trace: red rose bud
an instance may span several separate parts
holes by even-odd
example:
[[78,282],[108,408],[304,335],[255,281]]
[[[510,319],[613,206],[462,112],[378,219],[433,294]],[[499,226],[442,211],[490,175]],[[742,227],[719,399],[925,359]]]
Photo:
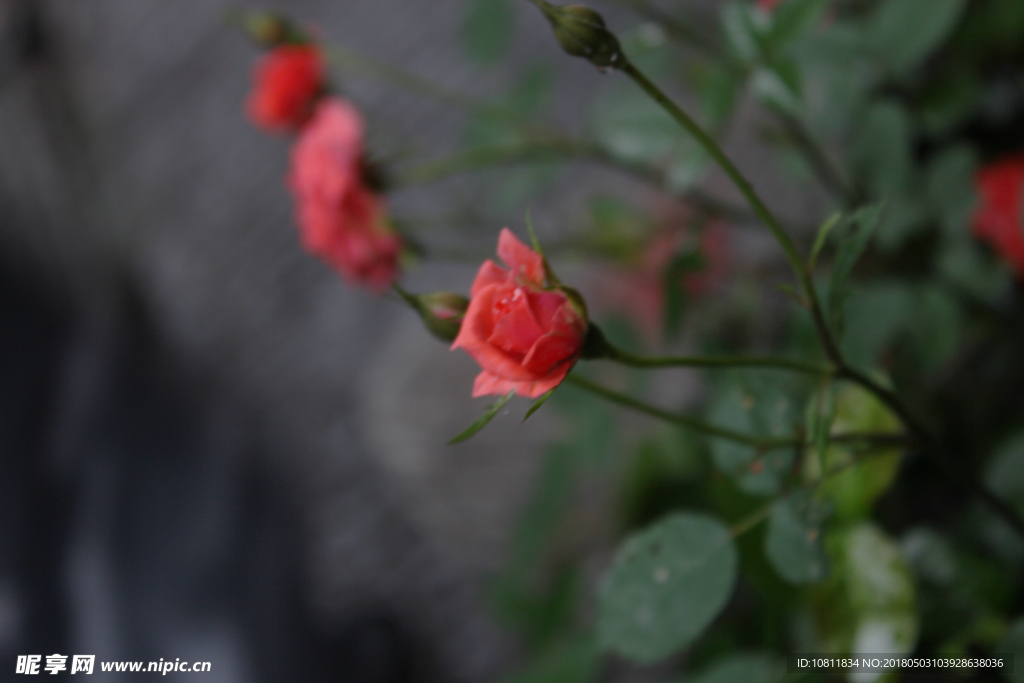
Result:
[[427,328],[433,335],[446,342],[453,342],[459,333],[461,325],[470,302],[466,297],[453,292],[444,291],[421,295],[412,295],[398,288],[399,295],[416,310]]
[[581,355],[588,328],[586,311],[578,294],[566,288],[545,286],[545,262],[542,256],[524,245],[506,228],[500,233],[497,254],[510,269],[502,268],[489,259],[483,264],[472,286],[470,303],[459,333],[451,348],[463,348],[483,369],[474,382],[473,396],[504,395],[513,390],[522,397],[537,398],[558,385]]
[[1018,155],[987,165],[980,170],[976,178],[976,188],[981,202],[973,217],[973,231],[976,236],[990,243],[1003,259],[1013,266],[1019,277],[1024,278],[1024,184],[1024,155]]
[[304,247],[330,264],[348,280],[380,293],[386,290],[396,278],[402,242],[387,224],[383,199],[366,186],[362,175],[363,139],[363,121],[358,111],[350,104],[338,98],[325,98],[318,105],[310,122],[303,128],[292,149],[288,183],[297,203],[297,217]]
[[568,54],[587,59],[601,68],[622,66],[624,59],[618,40],[606,27],[603,18],[598,12],[581,5],[571,5],[563,6],[553,5],[543,0],[532,0],[542,11],[551,24],[558,42]]
[[248,115],[255,124],[269,131],[276,132],[297,129],[309,119],[317,99],[323,92],[326,86],[326,70],[323,56],[319,48],[311,45],[281,45],[269,51],[257,65],[254,71],[254,87],[246,105]]

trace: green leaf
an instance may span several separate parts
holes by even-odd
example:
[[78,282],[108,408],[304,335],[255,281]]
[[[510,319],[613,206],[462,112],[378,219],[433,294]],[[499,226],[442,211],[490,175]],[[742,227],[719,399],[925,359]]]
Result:
[[[747,370],[741,373],[733,373],[729,382],[724,383],[712,404],[709,418],[712,423],[744,433],[768,436],[781,436],[792,433],[792,427],[800,416],[795,408],[803,405],[803,398],[795,402],[791,382],[800,380],[788,379],[770,371]],[[762,453],[750,446],[722,439],[715,439],[711,441],[712,459],[717,469],[735,478],[737,486],[744,491],[762,496],[776,494],[793,461],[793,449],[778,449]]]
[[831,231],[842,219],[843,215],[841,211],[836,211],[821,225],[818,231],[808,259],[808,271],[813,272],[815,268],[818,257],[827,240],[828,236]]
[[769,35],[769,39],[774,46],[790,41],[811,29],[817,25],[829,3],[829,0],[785,0],[773,9],[771,16],[771,29]]
[[511,0],[468,0],[462,25],[462,44],[465,52],[468,57],[482,64],[491,64],[498,61],[504,57],[511,43],[515,17],[515,8]]
[[835,397],[832,382],[824,382],[819,386],[817,391],[812,394],[808,402],[806,414],[806,419],[809,442],[818,454],[824,453],[827,446],[832,423],[835,417]]
[[625,160],[648,163],[666,169],[670,189],[680,191],[688,188],[700,179],[708,164],[708,156],[694,139],[678,126],[672,117],[637,88],[622,84],[620,86],[609,88],[606,95],[599,99],[593,111],[592,127],[596,138],[615,155]]
[[822,543],[822,524],[827,516],[827,507],[813,500],[809,494],[801,491],[780,500],[773,506],[765,540],[765,553],[781,577],[793,584],[815,583],[826,578],[828,566]]
[[546,402],[554,392],[553,388],[536,400],[526,413],[522,421],[524,422]]
[[704,63],[699,63],[692,68],[690,74],[695,90],[699,95],[702,113],[712,127],[724,123],[734,110],[740,85],[734,71],[718,64]]
[[882,205],[875,205],[860,210],[853,215],[851,223],[852,229],[841,238],[829,285],[828,309],[834,323],[840,328],[842,306],[846,293],[846,283],[855,265],[865,250],[877,225],[882,212]]
[[742,62],[753,63],[761,56],[761,39],[758,33],[766,28],[763,16],[756,12],[752,3],[740,2],[730,2],[723,5],[721,18],[725,36],[733,54]]
[[[901,464],[903,451],[900,447],[864,455],[860,457],[842,444],[832,443],[824,453],[822,466],[828,478],[819,486],[819,493],[834,504],[836,517],[845,521],[859,520],[869,516],[876,500],[892,485]],[[833,433],[872,432],[886,434],[900,434],[900,421],[877,397],[858,386],[846,385],[836,394],[836,413],[833,425]]]
[[928,227],[929,209],[924,198],[918,196],[916,192],[911,192],[906,194],[891,196],[886,200],[886,209],[878,227],[875,243],[882,252],[892,253],[904,246],[908,240],[914,237]]
[[620,549],[599,591],[597,624],[598,640],[601,645],[637,662],[652,662],[663,659],[694,641],[705,630],[726,604],[733,590],[737,568],[737,552],[727,527],[715,518],[702,515],[678,513],[627,539]]
[[686,683],[772,683],[781,679],[783,673],[778,662],[765,654],[745,653],[731,655],[723,660],[719,661],[693,678],[686,679]]
[[926,185],[929,202],[936,218],[946,233],[954,236],[966,233],[970,218],[974,211],[977,200],[974,179],[978,161],[975,152],[966,145],[957,145],[942,151],[931,160],[926,170]]
[[920,312],[913,291],[904,281],[886,279],[867,282],[852,291],[844,303],[842,312],[844,323],[841,338],[841,348],[849,361],[856,367],[876,367],[884,353],[913,326],[913,318]]
[[967,4],[966,0],[884,0],[868,23],[868,41],[876,57],[894,73],[904,74],[917,66],[934,51],[953,29],[961,16]]
[[751,78],[751,89],[761,101],[777,109],[790,114],[794,114],[799,110],[801,96],[799,88],[793,83],[786,79],[778,69],[763,67],[755,70]]
[[912,142],[912,121],[904,106],[893,100],[883,100],[875,103],[864,115],[849,148],[850,163],[859,180],[877,197],[886,198],[906,193],[911,189],[914,169]]
[[473,436],[489,423],[507,402],[515,395],[515,390],[509,392],[492,405],[480,418],[464,431],[449,441],[449,445],[464,442]]
[[825,584],[811,588],[820,646],[826,651],[848,653],[860,655],[879,652],[902,654],[912,651],[917,639],[919,624],[915,583],[909,566],[898,545],[879,528],[868,522],[830,532],[826,543],[832,564],[831,579]]

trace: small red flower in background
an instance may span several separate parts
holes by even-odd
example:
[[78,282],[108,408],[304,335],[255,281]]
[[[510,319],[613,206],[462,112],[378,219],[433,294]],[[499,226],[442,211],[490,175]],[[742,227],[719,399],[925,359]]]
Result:
[[309,45],[281,45],[270,50],[254,68],[254,88],[246,104],[247,113],[254,123],[268,131],[282,131],[296,129],[306,122],[313,111],[316,99],[324,90],[326,83],[325,67],[322,54],[319,48]]
[[[635,266],[627,270],[618,268],[610,272],[602,271],[595,287],[595,294],[603,308],[621,313],[633,320],[644,333],[652,339],[660,336],[664,315],[666,287],[666,272],[672,262],[694,238],[688,231],[675,227],[664,229],[655,235],[647,245]],[[677,285],[691,297],[701,296],[721,286],[727,279],[731,266],[730,237],[726,223],[716,222],[706,227],[701,235],[697,249],[704,262],[703,270],[680,275]]]
[[297,203],[297,216],[304,248],[325,260],[350,281],[364,285],[377,292],[386,291],[397,275],[401,241],[386,222],[383,200],[366,186],[363,176],[363,122],[358,110],[339,98],[324,98],[318,105],[310,122],[302,129],[291,151],[291,166],[288,183]]
[[545,288],[545,269],[542,256],[524,245],[506,228],[500,232],[497,254],[511,269],[507,270],[488,260],[483,264],[472,286],[470,303],[458,335],[451,348],[463,348],[483,369],[474,382],[473,396],[503,395],[514,389],[519,396],[537,398],[557,386],[565,377],[581,354],[588,324],[586,314],[581,305],[559,288]]
[[973,217],[973,231],[976,236],[990,243],[1003,258],[1012,265],[1020,277],[1024,277],[1024,155],[1017,155],[988,165],[981,169],[976,178],[976,188],[980,197],[980,206]]
[[757,0],[757,5],[762,9],[768,12],[772,11],[775,7],[781,0]]

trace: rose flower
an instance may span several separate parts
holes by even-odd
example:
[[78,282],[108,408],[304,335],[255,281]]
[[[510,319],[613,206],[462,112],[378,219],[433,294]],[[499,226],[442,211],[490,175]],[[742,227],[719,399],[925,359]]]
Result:
[[1019,155],[987,165],[980,170],[976,179],[976,186],[980,199],[980,204],[973,217],[973,231],[976,236],[990,243],[1003,259],[1012,265],[1019,276],[1024,278],[1024,185],[1024,155]]
[[364,285],[377,292],[386,291],[397,275],[397,262],[402,243],[386,222],[383,200],[365,185],[363,174],[363,124],[361,116],[353,106],[337,98],[325,98],[318,105],[310,122],[302,130],[291,151],[291,167],[287,181],[297,203],[297,218],[304,248],[322,258],[350,281]]
[[497,254],[511,268],[507,270],[488,260],[483,264],[472,286],[470,303],[452,349],[463,348],[483,369],[474,382],[473,396],[503,395],[512,390],[523,397],[538,398],[562,381],[581,354],[588,324],[585,310],[578,295],[562,288],[545,286],[545,267],[543,257],[518,241],[506,227],[500,234]]
[[282,131],[300,128],[308,119],[313,111],[316,98],[324,91],[326,83],[325,68],[322,53],[317,47],[309,45],[281,45],[269,51],[257,65],[254,71],[254,88],[246,104],[247,113],[254,123],[268,131]]

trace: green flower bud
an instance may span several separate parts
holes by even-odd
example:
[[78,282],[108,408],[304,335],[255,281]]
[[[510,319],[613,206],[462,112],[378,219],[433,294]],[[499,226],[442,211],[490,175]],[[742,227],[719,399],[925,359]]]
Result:
[[252,11],[232,10],[225,14],[226,21],[239,27],[258,46],[269,49],[282,44],[305,44],[310,42],[307,35],[283,16],[269,11]]
[[541,0],[533,1],[541,9],[553,27],[556,39],[567,53],[587,59],[600,68],[621,66],[625,61],[617,37],[606,28],[602,15],[586,6],[578,5],[556,6]]
[[403,299],[413,307],[420,316],[428,330],[435,336],[443,341],[452,342],[458,334],[469,303],[467,298],[454,292],[444,291],[421,295],[414,295],[398,290]]

